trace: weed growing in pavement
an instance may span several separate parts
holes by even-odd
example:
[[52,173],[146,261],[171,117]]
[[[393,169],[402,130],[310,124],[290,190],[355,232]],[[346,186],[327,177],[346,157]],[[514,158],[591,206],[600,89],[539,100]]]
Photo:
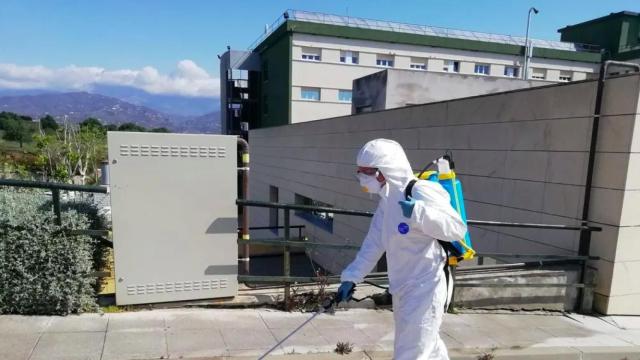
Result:
[[338,342],[334,351],[335,352],[341,355],[345,355],[351,353],[353,350],[353,344],[352,344],[348,342]]
[[285,310],[290,311],[310,312],[319,310],[319,307],[329,298],[330,294],[327,293],[326,289],[328,285],[328,277],[319,270],[316,273],[317,280],[315,284],[316,288],[306,292],[305,289],[299,286],[295,285],[291,287],[291,294],[288,300],[284,304]]

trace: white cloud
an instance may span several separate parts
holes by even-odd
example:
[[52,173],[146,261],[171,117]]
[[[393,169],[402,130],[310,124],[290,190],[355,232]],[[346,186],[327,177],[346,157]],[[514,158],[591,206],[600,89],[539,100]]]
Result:
[[85,90],[90,89],[92,85],[118,85],[135,87],[156,94],[167,94],[200,97],[210,97],[219,95],[219,79],[213,77],[191,60],[183,60],[178,63],[174,72],[170,74],[162,74],[155,68],[148,66],[138,70],[131,69],[108,70],[98,67],[80,67],[72,65],[66,67],[53,69],[42,66],[23,66],[7,63],[0,63],[0,88],[19,89]]

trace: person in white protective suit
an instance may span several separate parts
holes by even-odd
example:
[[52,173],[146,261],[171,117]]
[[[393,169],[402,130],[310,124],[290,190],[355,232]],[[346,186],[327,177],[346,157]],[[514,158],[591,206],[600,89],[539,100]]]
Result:
[[386,250],[390,292],[393,296],[393,307],[395,327],[394,360],[448,359],[447,348],[438,334],[443,317],[448,294],[444,268],[446,257],[445,252],[437,240],[453,241],[462,239],[466,233],[466,225],[451,205],[449,194],[438,182],[418,181],[412,189],[412,197],[407,200],[404,193],[406,185],[415,177],[402,147],[395,140],[377,139],[366,143],[357,156],[358,178],[363,190],[380,195],[380,200],[361,248],[355,259],[341,274],[341,283],[336,300],[348,302],[355,286],[371,271]]

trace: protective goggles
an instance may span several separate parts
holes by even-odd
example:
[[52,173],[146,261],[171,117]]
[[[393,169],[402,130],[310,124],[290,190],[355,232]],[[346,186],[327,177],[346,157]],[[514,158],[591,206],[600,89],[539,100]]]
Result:
[[356,172],[356,174],[363,174],[369,176],[376,176],[378,173],[378,168],[358,168]]

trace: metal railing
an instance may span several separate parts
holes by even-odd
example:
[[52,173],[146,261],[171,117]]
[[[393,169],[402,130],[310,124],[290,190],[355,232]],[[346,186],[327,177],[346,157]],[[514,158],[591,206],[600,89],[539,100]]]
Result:
[[[25,188],[46,190],[50,191],[51,201],[52,205],[51,209],[55,216],[55,222],[57,226],[62,226],[62,212],[63,208],[68,207],[73,208],[74,205],[83,204],[90,204],[96,208],[96,216],[101,217],[98,212],[98,205],[93,198],[89,198],[83,195],[90,194],[104,194],[103,201],[108,201],[108,189],[102,186],[80,185],[50,182],[13,179],[0,179],[0,187]],[[97,241],[105,253],[104,263],[95,265],[99,268],[90,274],[90,276],[100,279],[98,295],[107,295],[115,293],[115,280],[113,277],[113,265],[108,255],[106,255],[113,247],[113,243],[110,237],[110,231],[106,228],[101,229],[64,229],[63,232],[69,235],[82,235],[91,237]],[[34,196],[50,196],[45,191],[34,193]],[[105,226],[104,216],[99,222]],[[82,194],[79,198],[76,196],[70,196],[76,193]],[[62,195],[62,192],[67,192],[65,200]],[[108,215],[106,221],[110,222]]]
[[[253,50],[285,21],[289,20],[350,27],[423,35],[498,43],[521,46],[525,45],[525,37],[464,30],[426,25],[414,24],[347,16],[290,9],[280,16],[250,45],[249,50]],[[536,39],[530,39],[534,47],[571,51],[599,53],[600,48],[596,45]]]
[[[340,280],[338,274],[325,277],[308,277],[292,276],[290,268],[290,252],[292,247],[309,248],[319,248],[354,251],[359,250],[360,246],[334,243],[323,243],[308,241],[303,241],[300,235],[297,241],[291,238],[291,211],[329,213],[343,215],[369,217],[374,216],[371,212],[316,206],[278,203],[237,199],[236,204],[240,207],[257,207],[282,209],[284,213],[284,237],[269,239],[238,239],[238,245],[257,244],[283,247],[283,276],[255,276],[250,274],[238,275],[238,282],[271,283],[284,284],[284,300],[286,305],[291,295],[291,285],[297,283],[312,283],[322,281],[329,283],[338,283]],[[459,267],[457,271],[464,272],[479,270],[525,268],[538,268],[547,265],[560,265],[573,264],[581,266],[582,272],[586,271],[587,260],[595,260],[599,258],[586,255],[560,255],[496,253],[477,253],[476,255],[480,260],[486,257],[497,258],[523,258],[536,260],[516,263],[485,265],[471,266]],[[595,284],[586,281],[582,283],[528,283],[524,284],[475,282],[457,283],[456,287],[499,287],[528,288],[545,287],[576,288],[581,290],[578,302],[578,307],[584,310],[583,298],[588,297],[585,292],[591,292]],[[589,233],[601,230],[601,228],[584,223],[580,225],[568,225],[521,223],[473,220],[469,219],[466,223],[471,226],[524,228],[537,229],[547,229],[563,231],[577,231]],[[366,279],[370,281],[387,281],[386,273],[371,273]]]
[[[55,215],[57,225],[62,225],[62,219],[61,192],[65,191],[85,193],[93,193],[108,194],[108,189],[102,186],[80,185],[50,182],[13,179],[0,179],[0,186],[5,186],[17,188],[31,188],[47,190],[51,190],[52,205],[52,209]],[[99,239],[104,245],[112,246],[112,242],[107,239],[109,231],[105,229],[79,229],[70,231],[70,235],[85,235],[95,237]]]

